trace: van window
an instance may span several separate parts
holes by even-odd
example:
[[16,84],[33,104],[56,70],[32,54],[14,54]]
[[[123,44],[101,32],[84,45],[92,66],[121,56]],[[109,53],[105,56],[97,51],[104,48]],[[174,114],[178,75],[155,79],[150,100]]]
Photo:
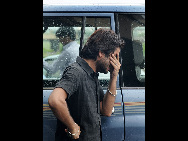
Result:
[[44,25],[43,30],[43,79],[47,80],[52,79],[57,80],[55,79],[60,79],[66,67],[75,61],[77,56],[79,55],[80,40],[80,36],[82,23],[82,18],[80,17],[44,17],[43,24]]
[[[135,64],[135,68],[137,79],[142,82],[145,82],[145,26],[138,26],[134,28],[133,29],[132,39],[133,41],[133,49]],[[135,43],[138,43],[138,48],[137,45]],[[139,62],[138,64],[136,63]]]
[[[76,61],[77,56],[79,56],[79,50],[81,43],[82,39],[83,41],[82,47],[83,47],[85,43],[92,33],[99,28],[106,28],[110,29],[111,27],[111,23],[110,17],[86,17],[85,23],[83,24],[83,17],[71,16],[43,16],[43,86],[46,87],[54,87],[57,82],[61,77],[66,67],[72,63]],[[100,73],[99,75],[99,79],[100,83],[103,87],[107,87],[110,77],[110,73],[106,74]],[[83,26],[84,25],[85,25],[84,29],[85,29],[83,33],[82,29],[83,31]],[[84,33],[83,37],[81,34]]]
[[122,86],[127,87],[144,87],[145,85],[145,15],[139,14],[119,14],[118,16],[120,37],[125,40],[125,46],[122,50],[121,52],[122,58],[122,67],[123,81]]

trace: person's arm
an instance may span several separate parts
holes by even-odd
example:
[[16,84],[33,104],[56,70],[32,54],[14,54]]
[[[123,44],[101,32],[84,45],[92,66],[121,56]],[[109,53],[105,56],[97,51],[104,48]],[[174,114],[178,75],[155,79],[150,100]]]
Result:
[[[117,54],[117,58],[115,57],[116,55],[114,57],[114,53],[111,57],[110,55],[110,60],[111,60],[110,62],[113,68],[112,69],[110,72],[110,76],[109,87],[108,86],[109,92],[108,89],[105,95],[102,102],[100,102],[100,108],[101,114],[107,116],[111,116],[113,107],[114,105],[115,99],[116,97],[112,95],[116,95],[116,85],[118,73],[121,66],[121,64],[119,62],[119,54]],[[109,93],[111,92],[112,94]]]
[[65,50],[66,51],[64,51],[59,55],[57,59],[52,62],[52,64],[50,64],[47,62],[43,60],[43,68],[48,71],[48,72],[53,74],[57,72],[59,70],[63,70],[68,66],[66,65],[67,63],[70,59],[70,54],[69,52]]
[[[49,97],[48,102],[51,109],[56,117],[63,123],[67,126],[69,130],[72,134],[77,134],[72,136],[72,139],[78,139],[80,134],[80,126],[79,126],[76,124],[75,123],[69,112],[69,109],[68,109],[66,101],[67,95],[66,91],[65,91],[61,88],[55,88]],[[67,129],[65,129],[65,132],[67,132]]]

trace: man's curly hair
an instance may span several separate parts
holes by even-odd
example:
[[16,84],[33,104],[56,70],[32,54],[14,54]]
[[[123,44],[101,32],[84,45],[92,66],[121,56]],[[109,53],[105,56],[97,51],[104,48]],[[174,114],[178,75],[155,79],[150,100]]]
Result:
[[105,54],[106,57],[108,57],[110,53],[113,53],[118,47],[123,49],[124,43],[125,45],[124,40],[118,38],[118,36],[113,30],[100,28],[101,29],[96,30],[88,39],[83,48],[81,51],[80,56],[81,57],[85,59],[89,59],[96,60],[98,55],[99,55],[99,51],[100,51]]

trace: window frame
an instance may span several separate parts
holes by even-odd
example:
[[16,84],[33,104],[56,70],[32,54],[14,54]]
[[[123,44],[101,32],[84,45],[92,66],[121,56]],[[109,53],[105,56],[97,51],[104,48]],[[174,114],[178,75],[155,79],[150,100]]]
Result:
[[82,17],[110,17],[111,21],[111,29],[115,31],[115,24],[114,17],[114,13],[43,13],[43,17],[46,16],[70,16],[77,17],[75,16]]

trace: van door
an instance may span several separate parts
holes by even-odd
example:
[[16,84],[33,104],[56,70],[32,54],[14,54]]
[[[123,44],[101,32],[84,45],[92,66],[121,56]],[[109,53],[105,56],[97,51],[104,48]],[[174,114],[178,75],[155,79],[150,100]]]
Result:
[[125,120],[125,140],[128,141],[135,141],[133,140],[141,141],[145,141],[145,15],[146,14],[143,13],[139,14],[116,14],[116,18],[119,23],[117,26],[119,33],[121,38],[125,40],[125,47],[121,50],[122,68],[120,73],[121,77],[121,87],[123,99],[124,106]]

